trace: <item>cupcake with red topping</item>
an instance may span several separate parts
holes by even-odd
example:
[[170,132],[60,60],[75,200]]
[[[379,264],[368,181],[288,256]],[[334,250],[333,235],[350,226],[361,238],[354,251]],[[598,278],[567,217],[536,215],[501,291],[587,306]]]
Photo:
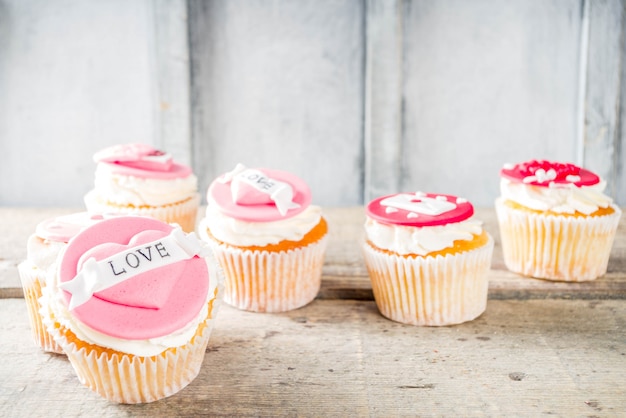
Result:
[[46,285],[48,275],[53,267],[59,253],[67,244],[71,238],[84,228],[103,219],[103,216],[83,212],[47,219],[38,224],[34,233],[29,236],[27,243],[27,258],[17,266],[28,311],[28,315],[34,342],[45,351],[62,354],[63,351],[49,334],[42,322],[40,311],[42,307],[40,301],[42,290]]
[[84,200],[88,211],[96,213],[113,213],[134,214],[153,217],[167,223],[177,223],[186,232],[194,232],[200,196],[197,190],[197,179],[188,166],[175,162],[170,155],[145,144],[127,144],[113,146],[97,152],[93,159],[97,163],[94,189],[87,193]]
[[594,280],[606,273],[610,253],[621,214],[619,207],[613,204],[611,198],[604,194],[605,183],[597,174],[573,164],[539,160],[532,160],[527,162],[505,165],[501,171],[501,195],[496,201],[495,205],[499,223],[505,264],[509,270],[527,276],[544,279],[573,282]]
[[472,218],[474,211],[472,204],[465,199],[449,195],[417,192],[396,194],[380,197],[370,202],[366,208],[364,256],[377,306],[382,315],[394,321],[413,325],[438,326],[457,324],[475,319],[485,311],[487,302],[488,278],[494,243],[492,238],[482,227],[482,223]]
[[259,312],[283,312],[304,306],[315,298],[319,290],[326,243],[327,225],[319,207],[311,204],[311,193],[304,181],[291,173],[266,168],[252,169],[239,165],[234,170],[219,177],[209,186],[207,197],[208,204],[205,217],[199,222],[198,233],[200,238],[209,243],[225,273],[226,280],[224,300],[231,305],[243,310]]
[[49,309],[42,311],[47,329],[66,353],[81,382],[107,399],[121,403],[147,403],[175,394],[191,382],[199,373],[216,313],[220,282],[218,266],[211,261],[209,248],[192,234],[186,234],[181,229],[149,217],[121,216],[99,222],[79,232],[60,253],[55,274],[44,291],[43,299]]

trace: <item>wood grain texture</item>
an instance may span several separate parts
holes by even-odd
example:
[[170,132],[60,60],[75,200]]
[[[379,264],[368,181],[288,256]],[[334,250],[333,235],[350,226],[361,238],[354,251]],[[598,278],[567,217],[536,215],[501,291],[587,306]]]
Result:
[[364,176],[365,180],[364,203],[376,197],[397,192],[401,182],[401,163],[403,127],[403,24],[403,1],[368,0],[366,4],[366,23],[365,112],[364,142],[365,146]]
[[619,130],[620,100],[624,57],[622,53],[624,37],[624,14],[625,2],[621,0],[612,0],[603,2],[589,1],[589,43],[586,61],[586,85],[585,98],[583,164],[607,180],[607,194],[617,196],[618,171],[624,162],[619,149]]
[[80,206],[84,194],[92,187],[94,166],[92,153],[108,145],[133,141],[152,144],[156,137],[158,97],[153,88],[156,84],[153,52],[154,20],[150,0],[93,2],[73,1],[7,0],[0,4],[0,185],[0,205],[25,206]]
[[439,328],[421,328],[394,323],[382,317],[373,302],[347,301],[316,301],[304,308],[284,314],[254,314],[222,306],[199,376],[187,387],[172,397],[146,405],[117,405],[102,399],[80,384],[67,360],[63,356],[43,354],[31,343],[24,303],[21,299],[0,299],[0,347],[1,411],[9,411],[12,417],[41,416],[58,417],[96,413],[104,417],[131,416],[535,416],[543,415],[572,416],[619,416],[626,408],[626,387],[622,376],[626,366],[626,301],[539,300],[523,301],[490,301],[486,312],[476,320],[459,326]]
[[155,45],[150,45],[150,50],[154,52],[156,93],[154,98],[157,115],[156,120],[154,143],[161,149],[166,151],[172,155],[174,159],[184,164],[191,165],[191,111],[188,26],[187,5],[186,0],[155,0],[152,2],[154,19],[154,35],[149,34],[147,39],[153,41]]
[[405,126],[403,149],[403,190],[444,191],[468,198],[478,206],[491,206],[498,193],[498,173],[503,163],[522,161],[533,158],[546,158],[568,161],[574,161],[577,120],[578,44],[582,3],[576,0],[531,2],[521,0],[504,2],[478,1],[410,1],[405,11],[405,72],[404,76]]
[[192,65],[194,164],[203,190],[216,176],[233,169],[238,162],[251,167],[267,167],[291,171],[306,180],[312,189],[314,202],[323,205],[339,202],[343,205],[359,204],[362,198],[363,40],[363,9],[360,2],[276,1],[256,1],[190,1],[190,18]]
[[[490,208],[476,208],[475,218],[482,221],[485,228],[494,239],[495,244],[492,262],[492,268],[489,274],[489,298],[494,299],[535,299],[540,298],[601,299],[626,299],[626,217],[622,216],[615,241],[612,248],[607,274],[599,279],[585,283],[562,283],[522,277],[507,271],[503,260],[497,221],[494,210]],[[340,299],[373,300],[371,285],[363,259],[362,246],[364,239],[363,224],[365,220],[365,213],[362,206],[347,208],[324,208],[323,212],[329,224],[328,246],[323,268],[322,285],[318,299]],[[5,298],[23,297],[17,270],[17,264],[26,257],[26,240],[39,222],[50,217],[74,212],[81,209],[22,209],[0,208],[0,229],[6,238],[0,242],[0,254],[4,254],[0,260],[0,299]],[[204,214],[204,206],[199,211],[200,215]]]
[[210,181],[239,162],[288,170],[300,175],[311,185],[316,203],[334,207],[359,205],[378,195],[396,191],[421,189],[463,195],[479,206],[490,206],[497,193],[499,168],[506,162],[545,158],[582,163],[604,176],[608,183],[608,192],[621,205],[626,204],[626,113],[625,109],[626,0],[565,0],[492,2],[487,0],[410,0],[335,2],[268,0],[199,1],[153,0],[95,2],[23,0],[5,0],[0,5],[0,205],[17,206],[78,206],[93,183],[92,153],[108,145],[133,141],[157,145],[195,168],[203,195]]

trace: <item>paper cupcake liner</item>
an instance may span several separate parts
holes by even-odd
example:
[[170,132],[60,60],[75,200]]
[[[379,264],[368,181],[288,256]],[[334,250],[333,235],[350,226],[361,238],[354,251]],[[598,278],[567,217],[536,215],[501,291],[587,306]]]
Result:
[[612,206],[615,213],[604,216],[571,217],[539,214],[515,209],[504,204],[502,199],[497,199],[496,210],[499,222],[504,260],[507,268],[513,272],[532,277],[551,280],[576,282],[593,280],[606,273],[610,254],[622,211],[616,206]]
[[35,344],[47,352],[63,354],[62,349],[48,332],[42,320],[40,312],[41,306],[40,299],[42,295],[42,287],[45,286],[45,272],[27,261],[18,264],[18,270],[24,294],[32,336]]
[[311,302],[319,292],[326,244],[326,236],[319,241],[294,250],[276,252],[244,250],[219,243],[211,239],[208,240],[219,263],[223,268],[226,280],[225,285],[225,302],[239,309],[257,312],[283,312],[299,308]]
[[480,248],[456,254],[449,254],[445,256],[423,257],[402,256],[377,250],[367,243],[364,244],[364,257],[371,281],[376,304],[382,315],[392,320],[407,324],[425,326],[441,326],[461,323],[475,319],[485,311],[487,302],[488,284],[488,276],[494,243],[490,236],[488,243]]
[[213,326],[219,303],[219,297],[212,301],[209,315],[199,326],[193,338],[185,345],[168,349],[157,355],[149,357],[142,357],[106,349],[79,341],[78,344],[71,340],[77,338],[52,318],[45,322],[49,331],[65,352],[81,383],[108,400],[125,404],[149,403],[175,394],[192,382],[199,373]]
[[200,202],[200,196],[197,192],[192,198],[182,202],[170,204],[159,207],[144,207],[124,206],[109,204],[99,201],[93,190],[85,196],[85,204],[88,211],[98,213],[114,213],[138,215],[152,217],[167,223],[176,223],[186,232],[194,232],[195,228],[197,214]]

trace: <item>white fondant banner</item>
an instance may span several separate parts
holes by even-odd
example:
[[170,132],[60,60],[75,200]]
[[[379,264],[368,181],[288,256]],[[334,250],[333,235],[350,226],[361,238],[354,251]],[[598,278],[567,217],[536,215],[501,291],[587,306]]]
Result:
[[99,261],[91,258],[84,262],[80,271],[72,280],[60,284],[61,288],[71,293],[69,308],[71,310],[87,302],[94,294],[149,271],[184,260],[189,259],[197,255],[203,257],[207,256],[208,248],[192,233],[186,234],[179,228],[175,229],[168,235],[160,239],[128,248],[121,252]]
[[[299,204],[293,202],[293,189],[289,184],[269,177],[261,171],[253,169],[245,169],[234,176],[232,183],[232,192],[234,200],[240,203],[248,203],[265,204],[267,195],[274,202],[280,214],[284,216],[289,209],[300,208]],[[250,196],[241,190],[241,182],[251,187],[256,191],[261,193],[266,198],[257,198],[255,202],[255,196]]]

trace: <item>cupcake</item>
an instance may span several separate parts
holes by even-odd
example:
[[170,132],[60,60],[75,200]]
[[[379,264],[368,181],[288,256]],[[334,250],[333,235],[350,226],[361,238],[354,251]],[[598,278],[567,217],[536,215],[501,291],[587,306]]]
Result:
[[226,280],[224,300],[229,304],[243,310],[259,312],[284,312],[304,306],[315,298],[319,290],[326,243],[327,224],[321,213],[320,207],[311,205],[311,193],[304,181],[290,173],[271,169],[250,169],[239,164],[234,170],[217,178],[208,188],[206,216],[199,222],[198,235],[210,245],[224,271]]
[[612,199],[604,194],[605,182],[598,176],[590,171],[572,164],[554,162],[542,160],[533,160],[513,165],[505,165],[501,172],[501,195],[495,203],[500,230],[504,260],[508,269],[519,274],[542,279],[577,282],[593,280],[606,273],[611,249],[621,214],[620,209],[612,203]]
[[93,158],[97,164],[95,175],[95,188],[87,193],[84,199],[88,211],[96,213],[113,213],[134,214],[153,217],[167,223],[176,223],[186,232],[194,232],[200,196],[197,190],[197,179],[189,167],[175,162],[170,155],[144,144],[128,144],[110,147],[96,153]]
[[48,219],[38,224],[34,233],[27,240],[27,258],[17,266],[23,290],[34,342],[45,351],[62,354],[62,350],[48,333],[42,322],[40,313],[41,305],[39,300],[42,295],[42,290],[46,285],[48,274],[62,248],[66,246],[68,241],[82,229],[102,219],[103,216],[82,212]]
[[485,311],[488,291],[488,276],[494,244],[492,237],[482,228],[481,222],[472,218],[473,206],[465,199],[447,195],[417,192],[388,195],[373,200],[366,206],[364,257],[370,278],[376,304],[382,315],[394,321],[412,325],[439,326],[457,324],[475,319]]
[[147,403],[175,394],[191,382],[198,375],[214,320],[220,280],[218,267],[211,261],[208,248],[192,234],[185,234],[179,226],[174,227],[152,218],[135,216],[120,216],[99,222],[79,232],[60,253],[55,273],[44,290],[44,323],[55,340],[63,349],[82,383],[108,400],[120,403]]

